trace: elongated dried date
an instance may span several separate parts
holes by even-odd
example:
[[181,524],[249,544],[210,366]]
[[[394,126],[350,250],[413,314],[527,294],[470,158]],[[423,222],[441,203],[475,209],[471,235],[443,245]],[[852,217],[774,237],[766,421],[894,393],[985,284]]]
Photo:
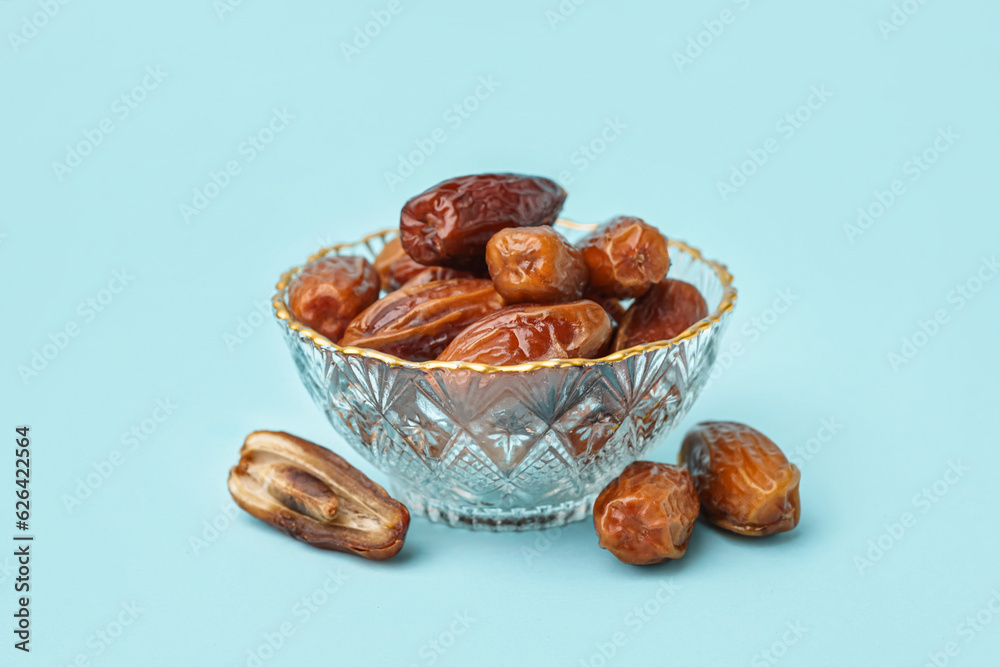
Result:
[[648,343],[672,339],[708,315],[708,308],[704,298],[696,287],[686,282],[672,279],[666,279],[656,284],[644,295],[635,301],[626,313],[619,327],[614,346],[615,351]]
[[691,533],[699,513],[699,499],[692,476],[686,469],[668,464],[638,461],[626,467],[619,477],[611,481],[596,499],[593,512],[595,527],[601,547],[608,550],[623,562],[636,565],[646,565],[679,558],[685,554]]
[[662,280],[666,275],[670,264],[667,240],[657,229],[637,217],[619,216],[591,232],[577,243],[589,271],[591,291],[601,296],[623,299],[641,297],[653,284]]
[[718,526],[744,535],[761,536],[792,530],[798,523],[801,510],[799,496],[800,471],[769,438],[751,427],[736,422],[701,422],[685,436],[679,455],[679,462],[690,470],[698,490],[704,516]]
[[319,548],[350,553],[374,560],[390,559],[402,549],[411,516],[405,506],[394,500],[380,487],[336,454],[316,444],[284,432],[256,431],[247,437],[241,450],[239,463],[231,469],[228,482],[229,490],[235,502],[248,513],[296,539]]
[[557,183],[545,178],[506,173],[473,175],[446,180],[408,201],[401,211],[400,234],[402,246],[410,257],[423,264],[444,266],[465,270],[479,271],[485,268],[485,251],[487,243],[494,234],[504,228],[549,225],[554,222],[566,198],[566,192]]
[[486,247],[486,259],[494,286],[508,304],[521,303],[559,303],[580,299],[587,284],[588,273],[579,250],[570,244],[552,226],[505,228],[492,237]]
[[298,275],[293,278],[288,287],[288,304],[296,319],[334,342],[342,336],[349,322],[359,313],[378,299],[380,284],[379,276],[373,265],[364,258],[355,256],[330,256],[318,259],[306,265]]
[[583,300],[564,304],[548,305],[519,305],[507,307],[479,320],[460,333],[440,356],[440,360],[473,362],[499,366],[514,365],[531,361],[574,358],[590,358],[599,353],[611,336],[612,320],[598,304]]
[[339,344],[373,349],[414,361],[422,361],[436,358],[459,332],[473,322],[501,308],[505,304],[490,281],[478,279],[454,279],[406,287],[389,294],[358,315],[347,328]]

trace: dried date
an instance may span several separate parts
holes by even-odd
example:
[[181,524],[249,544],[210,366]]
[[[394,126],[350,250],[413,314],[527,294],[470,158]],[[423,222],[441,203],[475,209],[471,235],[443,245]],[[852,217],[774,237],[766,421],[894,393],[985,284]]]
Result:
[[489,280],[475,279],[454,279],[406,287],[390,293],[361,313],[349,324],[339,344],[377,350],[413,361],[422,361],[436,358],[454,338],[469,325],[503,307],[503,301]]
[[619,299],[607,297],[602,297],[588,290],[584,293],[583,298],[598,303],[612,318],[616,324],[621,324],[626,314],[627,310],[621,303]]
[[248,435],[240,452],[240,461],[230,471],[228,485],[234,501],[248,513],[294,538],[318,548],[350,553],[374,560],[390,559],[402,549],[411,516],[405,506],[394,500],[379,486],[336,454],[314,443],[283,432],[258,431]]
[[462,278],[484,277],[468,272],[437,266],[428,266],[418,263],[408,256],[402,248],[398,237],[387,243],[374,261],[374,265],[380,277],[382,289],[388,293],[404,286],[409,286],[443,280]]
[[706,519],[723,528],[743,535],[762,536],[792,530],[798,523],[801,513],[799,494],[800,471],[769,438],[749,426],[732,422],[701,422],[685,436],[678,461],[692,473]]
[[699,513],[699,499],[692,476],[686,469],[668,464],[639,461],[626,467],[620,476],[607,485],[596,500],[593,511],[595,528],[599,538],[599,545],[610,552],[623,562],[635,565],[646,565],[679,558],[685,554],[691,533]]
[[440,356],[440,360],[473,362],[499,366],[513,365],[533,361],[574,358],[591,358],[598,353],[611,337],[612,320],[598,304],[584,300],[564,304],[548,305],[519,305],[507,307],[479,320],[457,335]]
[[670,265],[667,240],[656,228],[635,217],[619,216],[591,232],[577,243],[589,271],[591,291],[601,296],[623,299],[640,297],[653,285],[665,277]]
[[401,212],[400,235],[402,246],[410,257],[422,264],[445,266],[457,269],[479,271],[485,268],[485,251],[487,243],[494,234],[503,228],[548,225],[554,222],[566,198],[566,191],[550,179],[514,174],[482,174],[449,179],[407,201]]
[[427,266],[417,263],[405,253],[397,236],[388,242],[378,254],[374,261],[375,268],[379,275],[382,289],[388,292],[398,289],[415,275],[428,268]]
[[298,275],[293,278],[288,287],[288,304],[296,319],[334,342],[342,336],[349,322],[359,313],[377,300],[380,288],[380,279],[374,266],[364,258],[355,256],[330,256],[318,259],[306,265]]
[[625,314],[617,333],[614,347],[615,351],[652,342],[670,340],[701,320],[708,316],[708,308],[704,298],[696,287],[686,282],[672,279],[666,279],[656,284],[644,295],[635,301]]
[[424,284],[446,280],[452,280],[462,278],[477,278],[478,276],[470,272],[456,270],[444,267],[425,267],[424,269],[410,277],[401,287],[411,287]]
[[521,303],[536,303],[541,304],[566,302],[580,299],[587,283],[588,273],[579,250],[567,242],[559,232],[549,226],[508,228],[497,232],[490,240],[486,248],[486,259],[494,286],[508,304]]

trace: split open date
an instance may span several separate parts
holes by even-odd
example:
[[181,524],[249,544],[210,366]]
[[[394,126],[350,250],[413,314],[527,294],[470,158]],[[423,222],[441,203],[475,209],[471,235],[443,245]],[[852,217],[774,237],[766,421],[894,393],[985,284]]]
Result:
[[256,431],[247,437],[241,450],[239,463],[230,470],[228,486],[234,501],[249,514],[296,539],[318,548],[349,553],[373,560],[383,560],[395,556],[403,546],[410,519],[407,508],[390,497],[385,490],[333,452],[314,443],[284,432]]

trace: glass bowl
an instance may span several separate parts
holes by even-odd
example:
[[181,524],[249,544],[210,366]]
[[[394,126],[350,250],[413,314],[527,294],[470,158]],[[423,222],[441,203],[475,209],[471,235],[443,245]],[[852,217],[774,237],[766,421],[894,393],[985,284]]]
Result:
[[[553,360],[503,367],[461,362],[412,362],[372,350],[339,346],[295,320],[286,303],[286,288],[301,266],[282,274],[273,301],[274,312],[302,381],[309,394],[342,438],[391,478],[391,490],[412,512],[452,526],[491,531],[518,531],[554,527],[586,517],[598,492],[628,464],[649,454],[686,414],[707,380],[723,332],[737,300],[732,277],[724,265],[703,258],[700,251],[684,243],[671,240],[669,277],[691,282],[701,291],[712,311],[708,317],[671,340],[629,348],[600,359]],[[308,261],[330,254],[362,255],[371,261],[397,230],[383,230],[354,243],[338,244],[314,254]],[[569,236],[594,227],[560,219]]]

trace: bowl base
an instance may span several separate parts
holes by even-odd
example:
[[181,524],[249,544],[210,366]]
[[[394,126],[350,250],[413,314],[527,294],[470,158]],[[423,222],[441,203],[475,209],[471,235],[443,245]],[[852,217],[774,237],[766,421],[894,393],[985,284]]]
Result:
[[525,508],[504,508],[448,504],[429,498],[410,488],[391,484],[395,497],[407,506],[412,515],[423,515],[433,522],[476,531],[503,532],[517,532],[548,529],[585,519],[591,511],[596,495],[590,495],[578,500],[567,501],[559,504]]

